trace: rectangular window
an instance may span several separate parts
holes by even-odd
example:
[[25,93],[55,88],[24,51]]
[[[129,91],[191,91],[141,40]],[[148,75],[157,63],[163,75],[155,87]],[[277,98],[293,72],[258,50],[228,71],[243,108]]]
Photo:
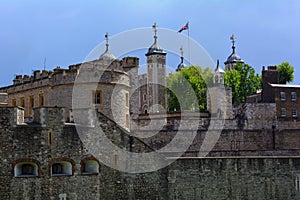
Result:
[[25,106],[25,97],[21,97],[20,100],[20,106],[24,108]]
[[147,97],[145,93],[143,96],[143,100],[146,101]]
[[281,117],[286,117],[286,109],[285,108],[281,108]]
[[16,99],[12,99],[12,106],[15,106],[13,107],[17,106]]
[[48,144],[51,145],[52,145],[53,139],[53,134],[50,130],[48,133]]
[[285,92],[280,92],[280,97],[283,102],[284,100],[285,102],[286,98]]
[[40,107],[44,106],[44,94],[39,94],[39,105]]
[[92,103],[95,104],[102,104],[102,91],[100,90],[96,90],[92,92]]
[[128,128],[129,128],[130,119],[129,118],[129,114],[126,114],[126,118],[125,127]]
[[297,97],[297,96],[296,92],[291,92],[291,99],[292,101],[296,101]]
[[294,108],[292,110],[292,117],[297,117],[297,110],[298,109]]
[[300,189],[300,174],[297,174],[295,180],[295,188],[298,192]]
[[125,106],[128,107],[129,107],[129,95],[127,91],[125,94]]
[[32,115],[32,110],[34,106],[34,97],[32,94],[29,98],[29,114]]

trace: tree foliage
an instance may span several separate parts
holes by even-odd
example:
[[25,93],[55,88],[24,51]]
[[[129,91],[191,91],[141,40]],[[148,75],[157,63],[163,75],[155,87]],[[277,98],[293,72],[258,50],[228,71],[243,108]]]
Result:
[[277,78],[280,80],[278,80],[280,84],[286,84],[288,82],[293,82],[294,80],[294,67],[292,66],[287,62],[282,62],[281,64],[277,66],[278,74],[279,77]]
[[254,68],[246,64],[242,63],[238,63],[234,65],[234,69],[230,70],[227,70],[225,74],[224,81],[225,85],[231,87],[232,89],[232,100],[234,104],[239,103],[245,102],[247,96],[254,94],[259,90],[262,88],[262,83],[261,76],[257,74],[255,74],[255,72]]
[[202,69],[201,67],[197,66],[191,66],[188,68],[184,68],[177,72],[169,75],[167,79],[168,91],[167,90],[168,96],[168,111],[191,110],[206,110],[206,91],[207,85],[212,84],[213,75],[211,69],[209,68]]

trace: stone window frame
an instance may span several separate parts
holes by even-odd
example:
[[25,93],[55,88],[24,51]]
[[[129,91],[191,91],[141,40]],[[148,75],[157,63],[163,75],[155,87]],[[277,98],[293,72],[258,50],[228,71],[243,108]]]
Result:
[[286,100],[286,96],[285,92],[280,92],[280,97],[281,101],[285,101]]
[[[95,89],[97,90],[92,90],[91,95],[91,100],[93,105],[103,105],[103,90],[101,89]],[[99,97],[96,97],[97,94],[99,94]]]
[[297,118],[298,117],[297,110],[296,108],[292,108],[292,117]]
[[40,93],[39,96],[39,107],[41,107],[45,105],[44,93]]
[[29,115],[32,115],[34,106],[34,98],[35,100],[34,95],[30,95],[29,98]]
[[[62,176],[73,176],[74,174],[74,161],[72,159],[68,158],[55,158],[57,159],[53,159],[49,164],[49,176],[53,177]],[[53,173],[53,166],[61,167],[61,169],[60,173],[56,172],[57,173]],[[54,169],[57,170],[59,169]]]
[[286,108],[281,108],[281,117],[286,117]]
[[101,166],[99,161],[95,158],[91,156],[92,157],[87,157],[81,160],[80,164],[81,168],[80,169],[81,175],[97,175],[99,174],[101,170]]
[[14,98],[12,100],[12,106],[15,107],[17,106],[17,100],[18,99]]
[[130,118],[129,114],[126,114],[125,117],[125,126],[126,128],[130,128]]
[[[12,172],[14,177],[19,178],[23,178],[40,177],[41,175],[41,170],[39,161],[36,160],[31,158],[20,158],[22,159],[15,160],[13,163],[13,168]],[[32,173],[26,172],[25,174],[24,171],[25,170],[24,168],[25,166],[30,167],[31,165],[32,169]],[[27,168],[26,170],[28,170]]]
[[125,106],[128,107],[129,107],[129,92],[125,92]]
[[291,99],[292,101],[296,101],[297,99],[297,93],[295,92],[291,92]]
[[20,98],[20,107],[26,108],[25,107],[25,97],[23,96],[21,97]]
[[51,129],[49,132],[48,130],[48,145],[50,145],[50,147],[53,143],[53,133]]

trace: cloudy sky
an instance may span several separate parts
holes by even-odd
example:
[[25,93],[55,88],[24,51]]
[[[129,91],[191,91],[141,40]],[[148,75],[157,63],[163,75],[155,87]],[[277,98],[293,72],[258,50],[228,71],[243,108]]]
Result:
[[[1,70],[0,77],[0,86],[10,85],[15,74],[32,74],[33,70],[45,68],[49,71],[57,66],[65,68],[69,65],[82,62],[91,51],[98,45],[104,42],[104,32],[109,32],[113,41],[114,35],[139,28],[150,28],[155,21],[161,29],[168,29],[176,31],[189,20],[190,26],[190,37],[204,48],[214,62],[219,58],[223,68],[223,63],[231,53],[231,43],[229,39],[230,35],[234,34],[236,38],[236,51],[246,63],[254,67],[257,73],[261,73],[261,66],[277,65],[284,61],[288,61],[295,69],[295,80],[293,84],[300,84],[300,0],[247,0],[243,1],[233,0],[184,0],[153,0],[149,1],[137,0],[83,1],[64,0],[42,1],[31,1],[1,0],[0,13],[0,66]],[[175,69],[179,61],[174,57],[170,57],[166,63]],[[119,46],[115,44],[110,46],[112,53]],[[148,37],[149,47],[154,39]],[[144,61],[144,57],[141,53],[141,65]],[[183,31],[181,35],[187,35],[187,31]],[[136,39],[145,39],[141,37]]]

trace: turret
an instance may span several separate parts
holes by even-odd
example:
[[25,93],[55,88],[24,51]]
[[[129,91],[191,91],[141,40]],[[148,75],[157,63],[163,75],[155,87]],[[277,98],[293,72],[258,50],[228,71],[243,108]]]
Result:
[[166,78],[165,80],[166,74],[166,52],[158,45],[157,38],[157,27],[155,22],[152,27],[154,31],[154,42],[149,48],[147,54],[146,52],[147,61],[148,85],[148,100],[149,112],[155,113],[162,112],[165,108],[166,110],[166,97],[165,92]]

